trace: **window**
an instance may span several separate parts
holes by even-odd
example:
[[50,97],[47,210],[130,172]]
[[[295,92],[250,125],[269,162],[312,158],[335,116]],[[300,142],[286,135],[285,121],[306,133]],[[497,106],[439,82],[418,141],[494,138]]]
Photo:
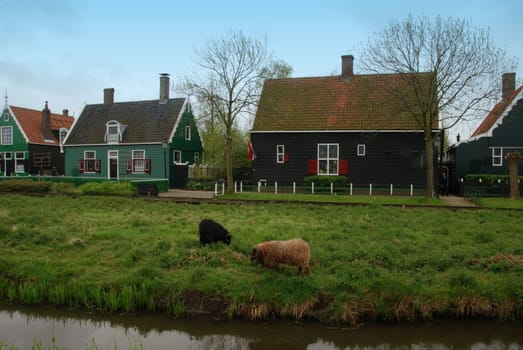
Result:
[[185,140],[191,140],[191,128],[190,126],[186,126],[185,129]]
[[145,171],[145,150],[133,150],[132,153],[132,157],[133,167],[132,172],[135,173],[144,173]]
[[182,161],[182,152],[178,150],[174,150],[173,153],[173,162],[176,164],[180,164]]
[[365,144],[358,144],[357,147],[357,156],[365,156],[366,154],[366,149]]
[[84,172],[89,173],[93,173],[97,172],[96,161],[96,151],[84,151]]
[[109,121],[106,125],[106,142],[109,143],[118,143],[121,141],[120,124],[118,121]]
[[318,175],[338,175],[338,161],[339,159],[338,144],[318,144]]
[[493,147],[492,150],[492,166],[502,166],[503,164],[503,156],[502,158],[503,153],[503,149],[500,147]]
[[284,163],[285,161],[285,149],[284,145],[277,145],[277,151],[276,149],[277,157],[277,163]]
[[25,157],[25,153],[23,152],[15,152],[15,172],[21,173],[25,172],[25,165],[24,161]]
[[198,152],[194,152],[194,161],[195,161],[199,160],[200,156],[200,153]]
[[10,145],[13,143],[12,128],[11,126],[7,126],[5,127],[1,127],[1,140],[0,144],[6,145]]
[[9,115],[10,115],[7,109],[4,109],[3,116],[4,122],[8,122],[9,120]]
[[68,132],[68,129],[65,128],[61,128],[59,132],[59,138],[60,144],[63,144]]

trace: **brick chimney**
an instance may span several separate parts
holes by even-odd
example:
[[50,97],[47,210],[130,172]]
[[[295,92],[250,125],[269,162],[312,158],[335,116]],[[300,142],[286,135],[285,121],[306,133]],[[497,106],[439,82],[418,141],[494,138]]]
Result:
[[40,128],[41,133],[44,140],[54,140],[55,138],[51,128],[51,112],[48,107],[48,103],[46,100],[44,109],[42,111],[42,116]]
[[159,103],[164,104],[162,103],[167,103],[167,102],[169,98],[169,74],[167,73],[161,73],[160,76],[160,90]]
[[69,110],[67,109],[63,109],[63,113],[62,114],[64,117],[68,117],[69,115]]
[[341,55],[342,63],[342,68],[341,79],[346,82],[350,82],[354,79],[353,66],[354,56],[350,55],[343,55],[342,57]]
[[516,86],[515,88],[516,82],[515,84],[516,77],[516,73],[512,72],[513,73],[504,73],[502,76],[502,99],[504,100],[508,98],[515,90]]
[[114,95],[115,89],[113,88],[105,88],[104,91],[104,104],[110,104],[114,103]]

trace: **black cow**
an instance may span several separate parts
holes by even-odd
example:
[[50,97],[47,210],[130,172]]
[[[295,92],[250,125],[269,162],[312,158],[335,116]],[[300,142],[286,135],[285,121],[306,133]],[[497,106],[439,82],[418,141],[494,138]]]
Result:
[[229,245],[231,241],[232,237],[228,231],[220,224],[210,219],[203,219],[199,224],[200,243],[203,245],[219,242],[223,242]]

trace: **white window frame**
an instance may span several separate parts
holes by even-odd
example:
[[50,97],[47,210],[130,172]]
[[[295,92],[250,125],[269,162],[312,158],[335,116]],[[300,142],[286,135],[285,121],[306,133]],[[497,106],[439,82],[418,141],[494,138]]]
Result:
[[[501,147],[493,147],[492,150],[492,166],[503,166],[503,148]],[[497,154],[497,151],[499,151],[499,154]]]
[[132,172],[135,173],[145,173],[145,159],[146,159],[145,155],[145,151],[144,149],[141,149],[137,150],[132,150]]
[[191,139],[191,126],[186,126],[185,129],[185,140],[190,141]]
[[285,146],[281,144],[280,144],[276,146],[276,157],[277,163],[284,163],[285,161]]
[[106,123],[106,142],[109,144],[116,144],[120,142],[121,142],[121,129],[120,124],[118,121],[112,120]]
[[0,128],[0,144],[5,145],[12,145],[13,143],[13,127],[11,126],[4,126]]
[[[317,162],[318,166],[317,173],[319,175],[339,175],[339,144],[329,143],[325,143],[323,144],[318,144],[317,151]],[[323,151],[326,150],[326,152]],[[335,154],[332,153],[335,152]]]
[[[14,152],[15,154],[15,172],[18,173],[24,173],[25,171],[25,166],[23,162],[24,159],[25,161],[25,152]],[[22,162],[19,163],[20,159]]]
[[357,156],[365,156],[366,154],[366,145],[364,144],[358,144],[357,147]]
[[9,117],[10,115],[7,109],[4,109],[3,116],[4,122],[9,122]]
[[59,140],[60,144],[63,144],[65,139],[66,138],[68,133],[68,129],[66,128],[60,128],[59,133]]
[[84,153],[84,173],[96,173],[96,167],[95,165],[96,161],[96,151],[92,150],[85,150]]
[[178,150],[173,150],[173,163],[176,164],[182,164],[182,151]]

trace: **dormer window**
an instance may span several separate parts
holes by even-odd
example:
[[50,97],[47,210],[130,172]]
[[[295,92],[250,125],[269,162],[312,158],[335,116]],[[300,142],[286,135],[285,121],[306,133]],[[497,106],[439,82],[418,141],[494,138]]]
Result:
[[112,120],[107,123],[106,124],[106,134],[105,136],[106,142],[112,144],[121,142],[125,128],[126,127],[117,121],[113,120]]
[[68,129],[64,128],[60,128],[59,133],[59,138],[60,144],[63,144],[68,132]]

